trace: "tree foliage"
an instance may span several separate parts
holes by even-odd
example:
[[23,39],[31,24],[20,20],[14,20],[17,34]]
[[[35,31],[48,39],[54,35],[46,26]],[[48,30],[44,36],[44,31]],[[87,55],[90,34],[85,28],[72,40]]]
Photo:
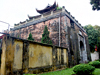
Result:
[[95,26],[90,25],[86,25],[85,27],[84,25],[84,28],[86,31],[88,35],[89,43],[91,52],[92,51],[96,50],[95,49],[95,45],[97,45],[99,51],[100,45],[100,38],[99,40],[100,35],[99,37],[100,31],[100,26],[95,25]]
[[100,10],[100,0],[91,0],[90,3],[92,6],[92,10]]
[[44,43],[48,44],[52,44],[52,42],[49,37],[49,32],[47,26],[45,26],[42,36],[41,42]]
[[57,9],[57,10],[62,9],[62,8],[58,6]]
[[[94,28],[97,32],[97,44],[98,50],[100,50],[100,26],[96,25],[92,27],[94,27]],[[99,52],[100,52],[100,51],[99,51]]]
[[34,40],[32,37],[32,34],[30,32],[28,39],[29,40],[35,41]]

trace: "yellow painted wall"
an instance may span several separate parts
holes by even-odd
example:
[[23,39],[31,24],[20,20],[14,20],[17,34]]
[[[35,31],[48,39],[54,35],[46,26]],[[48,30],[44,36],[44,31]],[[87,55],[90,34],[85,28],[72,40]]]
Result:
[[[4,75],[5,72],[6,74],[10,72],[12,72],[12,68],[14,56],[14,49],[15,51],[14,46],[12,43],[11,39],[7,40],[3,40],[2,51],[2,62],[1,66],[2,74]],[[6,42],[6,43],[5,44],[5,42]],[[4,73],[3,74],[3,72],[4,72]]]
[[61,49],[59,48],[57,48],[57,58],[59,59],[57,59],[60,65],[61,61]]
[[38,44],[34,44],[30,43],[29,46],[29,68],[41,67],[45,66],[52,65],[52,47],[48,46],[43,46]]
[[5,69],[6,65],[5,63],[6,59],[6,44],[4,40],[3,41],[2,48],[2,52],[1,65],[1,75],[5,75],[6,67]]
[[14,43],[13,44],[11,39],[10,39],[6,41],[6,74],[10,74],[8,73],[12,72],[13,68],[11,67],[13,67],[14,57],[15,48]]
[[15,40],[14,46],[15,46],[14,61],[14,63],[13,67],[15,70],[18,69],[22,69],[22,59],[23,47],[23,42],[21,41]]
[[67,67],[68,65],[68,51],[66,51],[66,55]]
[[66,51],[66,49],[62,49],[64,50],[64,63],[67,63]]
[[15,47],[16,46],[12,45],[12,41],[9,41],[9,45],[8,43],[6,47],[7,51],[6,49],[6,57],[7,55],[6,59],[7,57],[6,62],[13,62],[14,58],[14,55]]
[[[41,44],[39,43],[33,43],[29,41],[28,42],[27,51],[28,49],[28,56],[26,53],[27,60],[25,61],[23,61],[25,63],[22,63],[23,58],[23,47],[24,47],[26,46],[23,46],[23,42],[25,41],[16,39],[10,38],[9,37],[6,41],[4,40],[3,39],[2,52],[3,50],[2,54],[2,58],[1,61],[2,59],[1,68],[1,74],[4,75],[11,73],[13,74],[13,71],[17,71],[22,70],[22,64],[24,65],[28,65],[27,66],[26,68],[33,68],[43,67],[57,65],[61,65],[61,54],[63,54],[60,52],[64,52],[63,53],[64,56],[62,57],[64,60],[64,61],[62,60],[62,62],[67,63],[68,66],[68,53],[66,49],[62,49],[64,51],[62,51],[61,50],[61,48],[57,47],[54,48],[50,46]],[[56,49],[57,51],[57,58],[56,60],[58,61],[52,60],[55,59],[56,56]],[[52,54],[53,51],[55,54],[54,56],[52,56],[53,52]],[[27,70],[28,73],[28,69]],[[26,63],[27,61],[27,64]]]

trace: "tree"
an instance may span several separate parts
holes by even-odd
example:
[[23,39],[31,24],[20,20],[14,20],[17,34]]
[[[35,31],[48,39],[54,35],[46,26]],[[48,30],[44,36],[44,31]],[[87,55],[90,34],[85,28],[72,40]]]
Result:
[[[100,50],[100,26],[96,25],[94,26],[93,26],[96,31],[97,29],[98,34],[97,35],[97,44],[98,50]],[[100,52],[100,51],[99,51],[99,52]]]
[[57,9],[57,10],[62,9],[62,8],[58,6]]
[[49,32],[47,26],[45,26],[42,36],[41,42],[44,43],[48,44],[52,44],[52,42],[49,37]]
[[90,48],[90,49],[92,53],[95,49],[95,45],[99,44],[96,42],[99,40],[97,40],[99,33],[98,35],[98,30],[97,30],[91,25],[86,25],[87,26],[84,26],[85,31],[86,30],[88,36]]
[[92,6],[92,10],[100,10],[100,0],[91,0],[90,3]]
[[32,37],[32,34],[30,32],[28,39],[29,40],[35,41],[34,40]]

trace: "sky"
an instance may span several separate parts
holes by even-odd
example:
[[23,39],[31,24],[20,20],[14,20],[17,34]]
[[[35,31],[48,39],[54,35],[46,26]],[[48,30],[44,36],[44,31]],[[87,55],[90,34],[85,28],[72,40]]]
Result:
[[[28,15],[33,16],[40,15],[36,12],[36,8],[40,10],[45,8],[48,4],[52,4],[51,5],[55,2],[55,0],[0,0],[0,28],[0,32],[8,28],[8,24],[2,23],[1,21],[3,21],[7,23],[9,23],[10,27],[10,28],[14,26],[14,24],[16,24],[20,22],[21,21],[26,21],[24,20],[28,19]],[[76,20],[78,20],[79,23],[83,26],[90,24],[93,25],[99,25],[100,27],[100,11],[94,11],[92,10],[92,6],[90,4],[90,0],[56,0],[56,2],[57,2],[60,7],[65,6],[66,10],[70,12],[72,16],[74,16]]]

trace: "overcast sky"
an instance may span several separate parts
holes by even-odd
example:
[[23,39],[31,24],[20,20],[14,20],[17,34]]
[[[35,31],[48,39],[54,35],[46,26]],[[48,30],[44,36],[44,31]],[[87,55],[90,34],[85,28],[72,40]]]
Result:
[[[13,26],[21,21],[24,21],[29,18],[28,17],[27,15],[34,16],[39,14],[36,12],[36,8],[40,10],[45,8],[48,4],[52,4],[51,5],[53,4],[55,0],[0,0],[0,21],[3,21],[8,23],[12,26]],[[79,23],[83,26],[90,24],[93,25],[99,25],[100,27],[100,11],[94,11],[92,10],[92,6],[90,4],[90,0],[56,0],[56,1],[60,7],[65,6],[66,10],[68,10],[71,14],[72,15],[74,16],[76,20],[78,20]],[[8,25],[0,22],[0,31],[4,30],[4,29],[8,28]]]

